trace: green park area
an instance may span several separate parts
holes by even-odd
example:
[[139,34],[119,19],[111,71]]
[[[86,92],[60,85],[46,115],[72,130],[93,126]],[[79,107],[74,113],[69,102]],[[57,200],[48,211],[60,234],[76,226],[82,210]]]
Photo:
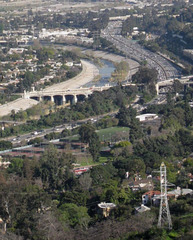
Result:
[[83,154],[85,155],[77,156],[76,157],[76,162],[78,165],[79,163],[81,167],[86,166],[92,165],[93,166],[99,165],[105,163],[107,161],[107,157],[99,157],[99,161],[98,162],[94,162],[91,155],[89,154]]
[[[97,134],[101,142],[102,141],[117,141],[128,140],[129,134],[129,128],[127,127],[122,127],[116,126],[118,127],[113,127],[97,130],[96,131]],[[77,141],[79,139],[79,135],[75,134],[77,135],[70,136],[65,138],[65,139],[69,139],[69,141]],[[117,140],[118,139],[120,140]]]
[[127,127],[120,127],[116,126],[118,127],[112,127],[104,129],[103,129],[96,131],[98,136],[101,141],[113,141],[118,139],[119,137],[119,141],[122,140],[126,140],[126,137],[128,141],[129,133],[129,128]]
[[[98,135],[99,140],[101,143],[101,150],[106,146],[105,142],[115,142],[121,141],[128,140],[129,134],[129,128],[127,127],[120,127],[116,126],[118,127],[112,127],[104,129],[98,130],[96,130],[96,134]],[[106,162],[111,158],[105,154],[100,154],[99,158],[97,162],[93,160],[92,156],[86,152],[85,153],[81,152],[79,153],[81,154],[76,155],[76,163],[79,164],[80,164],[80,166],[92,165],[96,165],[101,164]],[[80,135],[78,134],[71,136],[65,138],[65,140],[69,140],[69,142],[77,141],[80,139]]]

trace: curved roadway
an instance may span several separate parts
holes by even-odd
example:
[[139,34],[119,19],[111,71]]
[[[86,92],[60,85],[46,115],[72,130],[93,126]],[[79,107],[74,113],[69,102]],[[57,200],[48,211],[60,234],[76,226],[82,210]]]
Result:
[[146,60],[150,68],[155,68],[158,72],[158,79],[159,81],[163,81],[169,78],[175,78],[180,76],[181,74],[181,70],[176,66],[161,56],[146,49],[142,46],[135,42],[129,39],[125,38],[121,35],[121,29],[122,23],[120,22],[110,22],[107,27],[107,28],[102,31],[102,37],[103,37],[112,42],[117,48],[118,49],[126,54],[126,56],[139,62]]

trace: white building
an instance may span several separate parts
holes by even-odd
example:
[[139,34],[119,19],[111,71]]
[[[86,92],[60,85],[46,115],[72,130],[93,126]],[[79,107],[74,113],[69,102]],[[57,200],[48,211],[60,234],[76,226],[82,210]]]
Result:
[[148,114],[144,114],[136,116],[137,120],[138,118],[140,122],[144,121],[153,120],[158,118],[158,115],[157,114],[153,114],[147,113]]
[[135,208],[135,212],[136,214],[141,213],[152,210],[148,207],[142,204],[140,205],[142,206],[136,207]]
[[149,191],[147,192],[142,195],[142,204],[143,204],[145,205],[150,203],[154,205],[158,205],[160,198],[161,192],[159,191]]
[[177,189],[170,191],[168,191],[168,195],[170,196],[174,196],[176,200],[179,196],[183,195],[192,194],[193,194],[193,190],[191,189],[183,189],[179,187],[177,187]]
[[25,49],[23,48],[10,48],[9,52],[7,53],[10,54],[14,54],[12,53],[21,54],[23,53]]

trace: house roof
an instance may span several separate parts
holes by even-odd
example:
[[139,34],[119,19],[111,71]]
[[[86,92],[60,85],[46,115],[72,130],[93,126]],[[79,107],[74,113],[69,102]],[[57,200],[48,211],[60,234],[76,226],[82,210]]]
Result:
[[137,207],[135,207],[135,210],[139,213],[140,213],[151,210],[150,208],[142,204],[141,206]]
[[123,185],[128,187],[128,186],[133,189],[134,188],[144,189],[149,190],[153,189],[153,185],[154,185],[152,181],[152,179],[143,179],[134,181],[133,179],[124,179],[122,185],[123,183]]
[[139,185],[142,184],[153,184],[152,180],[150,179],[140,179],[142,180],[133,181],[129,181],[129,186]]
[[150,195],[148,196],[160,195],[161,193],[161,192],[156,190],[156,191],[151,190],[151,191],[146,192],[142,195]]
[[136,118],[140,119],[138,120],[141,121],[150,120],[158,118],[158,115],[157,114],[147,113],[145,114],[144,114],[136,116]]
[[193,190],[191,189],[174,189],[176,190],[168,191],[168,195],[183,195],[192,194],[193,192]]

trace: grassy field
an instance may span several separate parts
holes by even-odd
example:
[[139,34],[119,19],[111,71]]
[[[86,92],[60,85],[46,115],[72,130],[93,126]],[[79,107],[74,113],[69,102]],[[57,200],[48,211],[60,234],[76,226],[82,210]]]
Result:
[[[97,131],[98,136],[101,141],[114,141],[116,137],[116,141],[127,140],[128,140],[129,134],[129,128],[125,127],[112,127],[110,128],[109,128],[98,130]],[[108,161],[111,157],[110,155],[108,156],[104,155],[100,156],[99,161],[100,162],[93,162],[91,155],[87,152],[83,153],[81,153],[76,155],[76,163],[79,164],[81,165],[79,166],[97,165],[102,164]],[[73,141],[77,141],[79,138],[79,134],[72,136],[64,138],[69,140],[69,142]]]
[[76,156],[76,161],[77,159],[76,163],[79,164],[81,165],[79,166],[82,166],[93,165],[94,163],[91,156],[87,154],[79,156]]
[[[98,130],[96,132],[99,137],[100,141],[113,141],[128,140],[129,136],[129,128],[127,127],[112,127],[110,128],[109,128]],[[73,136],[67,137],[64,139],[69,139],[69,141],[77,141],[79,139],[79,135],[75,135]]]
[[118,139],[121,140],[126,140],[129,136],[129,128],[127,127],[113,127],[109,128],[103,129],[97,131],[98,136],[101,141],[113,141],[114,138],[118,140]]
[[76,163],[79,164],[80,164],[80,166],[96,165],[97,165],[107,162],[107,158],[105,157],[101,157],[99,158],[99,162],[94,162],[92,159],[91,155],[89,154],[84,154],[86,155],[76,156],[76,161],[77,159]]

